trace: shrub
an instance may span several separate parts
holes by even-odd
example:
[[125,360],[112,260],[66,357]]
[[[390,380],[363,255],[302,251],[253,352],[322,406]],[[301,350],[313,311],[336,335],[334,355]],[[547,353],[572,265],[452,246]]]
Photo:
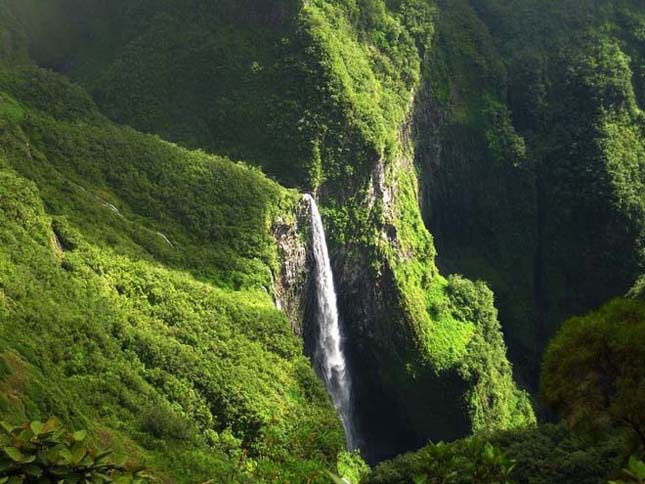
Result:
[[154,406],[145,411],[142,417],[142,426],[143,430],[158,438],[172,438],[180,440],[189,440],[195,431],[188,421],[166,406]]
[[543,364],[542,391],[547,403],[567,418],[570,425],[596,429],[601,429],[611,426],[627,427],[637,435],[641,443],[645,445],[645,377],[642,370],[645,365],[645,305],[638,300],[617,299],[584,317],[572,318],[566,322],[548,348]]
[[510,476],[515,464],[498,448],[479,438],[474,438],[448,444],[442,443],[429,445],[420,451],[401,456],[393,460],[379,465],[363,482],[367,484],[408,484],[412,482],[420,484],[509,484],[513,482]]
[[46,422],[34,421],[18,426],[13,426],[1,420],[0,444],[2,448],[0,455],[0,484],[20,484],[25,482],[56,483],[63,482],[73,484],[81,482],[95,484],[116,482],[138,484],[148,482],[152,479],[140,468],[118,463],[111,458],[112,451],[87,447],[85,443],[87,432],[83,430],[72,432],[66,430],[57,418],[53,417]]
[[645,483],[645,463],[641,461],[634,456],[631,456],[629,460],[627,468],[622,471],[623,476],[623,480],[613,481],[608,484],[619,484],[636,483],[641,484]]

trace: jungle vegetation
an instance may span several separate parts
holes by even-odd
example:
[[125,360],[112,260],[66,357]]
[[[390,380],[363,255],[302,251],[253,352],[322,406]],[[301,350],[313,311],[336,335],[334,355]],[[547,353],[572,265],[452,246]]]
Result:
[[[4,0],[0,10],[0,484],[43,482],[328,483],[342,478],[354,484],[641,483],[645,481],[645,91],[645,9],[639,0],[191,0]],[[302,310],[298,320],[284,310],[280,287],[285,270],[294,266],[276,242],[276,227],[286,227],[298,251],[309,243],[299,207],[302,192],[312,192],[319,201],[328,239],[354,392],[355,418],[362,448],[347,452],[340,420],[312,364],[308,282],[292,289]]]

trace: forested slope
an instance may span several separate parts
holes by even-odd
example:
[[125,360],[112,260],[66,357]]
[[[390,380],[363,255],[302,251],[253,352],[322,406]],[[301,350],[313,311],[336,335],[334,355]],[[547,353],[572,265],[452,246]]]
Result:
[[127,128],[118,127],[101,116],[86,94],[57,75],[33,68],[0,71],[1,166],[0,337],[2,388],[0,403],[3,419],[15,422],[57,415],[71,425],[89,429],[97,444],[112,447],[156,469],[161,474],[178,481],[269,479],[277,475],[297,481],[321,478],[322,467],[334,466],[343,441],[342,430],[322,384],[317,379],[286,317],[273,306],[271,270],[277,270],[277,251],[269,228],[277,216],[289,218],[298,197],[251,168],[200,152],[191,152]]
[[523,381],[535,388],[542,351],[561,323],[571,315],[583,313],[625,293],[643,271],[645,222],[645,160],[643,104],[644,13],[640,2],[612,1],[517,2],[484,0],[443,2],[435,45],[425,71],[425,87],[419,99],[417,163],[421,171],[424,219],[436,238],[441,269],[487,280],[497,295],[511,358],[521,371]]
[[[644,12],[635,1],[423,0],[242,0],[11,0],[1,3],[0,137],[2,233],[0,288],[3,412],[13,421],[59,413],[65,421],[89,427],[94,438],[147,459],[164,477],[189,482],[201,479],[324,482],[323,468],[352,467],[354,459],[342,453],[341,425],[310,363],[317,333],[308,277],[289,289],[289,301],[303,311],[280,311],[284,271],[297,265],[275,240],[276,228],[295,239],[300,262],[307,266],[307,230],[298,218],[300,192],[312,192],[319,202],[329,245],[353,390],[354,415],[363,456],[370,464],[435,441],[485,434],[471,441],[459,441],[447,451],[432,446],[379,468],[370,479],[374,482],[407,482],[441,451],[451,464],[484,460],[507,463],[488,443],[500,444],[524,466],[513,475],[521,482],[597,482],[622,464],[622,433],[597,442],[577,437],[561,427],[534,427],[533,401],[523,387],[537,392],[542,352],[564,321],[626,294],[645,269]],[[535,441],[535,461],[522,445]],[[582,452],[570,460],[561,456],[571,449]],[[642,294],[642,281],[629,294]]]
[[547,348],[541,375],[541,396],[544,403],[565,420],[561,424],[541,423],[537,426],[506,431],[486,432],[450,443],[431,443],[419,451],[408,453],[378,465],[361,482],[372,484],[405,484],[418,481],[464,484],[475,482],[508,482],[534,484],[596,484],[638,482],[643,472],[643,453],[645,422],[645,397],[642,368],[645,363],[645,304],[641,281],[625,296],[611,300],[598,309],[566,320]]
[[[420,216],[409,124],[415,91],[420,85],[423,61],[430,46],[437,12],[433,3],[417,0],[386,4],[380,0],[343,3],[278,1],[260,5],[253,2],[86,2],[55,0],[45,9],[36,1],[11,2],[9,12],[26,37],[29,55],[39,64],[61,72],[82,85],[111,119],[183,144],[243,159],[260,167],[286,185],[319,194],[339,293],[339,308],[347,334],[347,352],[354,375],[357,422],[365,457],[373,461],[424,443],[429,438],[456,438],[483,427],[508,428],[534,421],[528,399],[513,383],[490,290],[457,277],[446,281],[434,267],[434,246]],[[305,347],[311,347],[311,330],[304,330]]]

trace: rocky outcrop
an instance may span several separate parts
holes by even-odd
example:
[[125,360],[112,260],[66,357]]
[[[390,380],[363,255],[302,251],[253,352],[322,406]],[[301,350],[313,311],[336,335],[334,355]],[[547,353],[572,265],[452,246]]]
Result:
[[308,249],[309,245],[307,238],[309,223],[309,205],[303,200],[295,207],[292,220],[287,221],[283,218],[279,218],[273,223],[272,231],[277,243],[280,262],[280,270],[278,274],[273,274],[275,303],[277,307],[285,312],[296,334],[304,338],[305,330],[305,316],[307,309],[308,294],[312,269],[312,260]]

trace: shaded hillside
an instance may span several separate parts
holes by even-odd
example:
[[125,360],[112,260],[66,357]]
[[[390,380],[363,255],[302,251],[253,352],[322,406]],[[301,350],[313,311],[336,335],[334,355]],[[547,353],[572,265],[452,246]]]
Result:
[[565,321],[547,348],[541,378],[541,398],[566,421],[558,425],[543,423],[535,427],[486,433],[448,443],[429,444],[421,450],[404,454],[377,466],[360,482],[374,484],[405,484],[411,482],[448,482],[456,484],[510,482],[521,484],[604,484],[608,482],[628,482],[641,472],[644,437],[645,396],[643,368],[645,361],[645,301],[642,297],[642,281],[625,296],[610,301],[597,310]]
[[421,172],[424,217],[437,242],[440,268],[488,281],[498,297],[502,321],[512,360],[521,370],[523,382],[536,386],[542,349],[565,318],[596,307],[629,289],[645,264],[645,158],[643,104],[644,12],[639,2],[513,2],[480,0],[444,2],[438,25],[438,33],[426,71],[424,92],[418,101],[418,145],[416,160]]

